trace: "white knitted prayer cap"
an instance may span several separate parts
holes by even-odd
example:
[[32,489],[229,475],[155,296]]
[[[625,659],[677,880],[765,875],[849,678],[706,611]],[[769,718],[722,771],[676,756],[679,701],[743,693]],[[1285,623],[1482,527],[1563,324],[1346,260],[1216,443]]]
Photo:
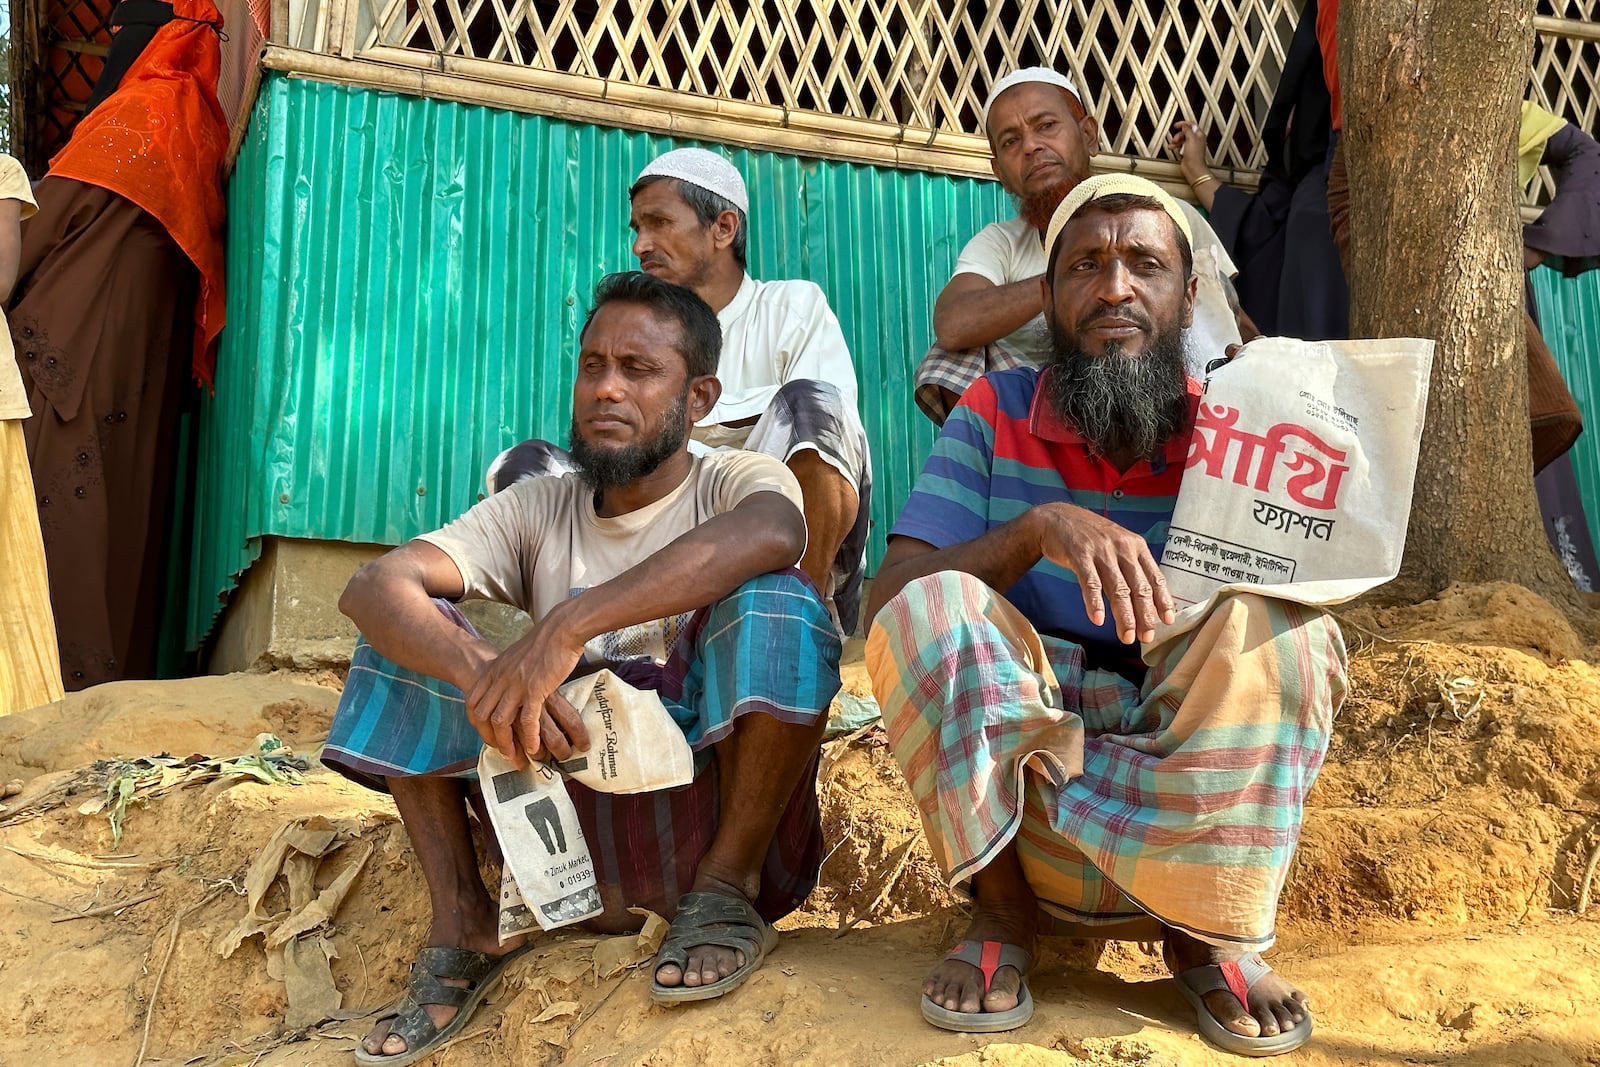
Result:
[[984,104],[984,122],[986,128],[989,113],[994,103],[1002,93],[1018,85],[1028,83],[1040,83],[1053,85],[1065,90],[1077,99],[1086,114],[1090,111],[1090,104],[1086,97],[1067,76],[1047,67],[1036,66],[1016,70],[1004,76],[993,85]]
[[1193,244],[1192,228],[1185,214],[1174,198],[1154,182],[1136,175],[1121,173],[1096,175],[1081,182],[1070,191],[1052,215],[1045,237],[1044,247],[1049,261],[1053,266],[1055,242],[1066,223],[1088,202],[1108,195],[1123,194],[1147,197],[1155,200],[1175,222],[1187,241]]
[[748,193],[742,176],[728,160],[714,152],[698,148],[681,148],[666,152],[648,164],[638,175],[636,182],[650,176],[670,177],[702,188],[726,199],[747,215],[749,211]]

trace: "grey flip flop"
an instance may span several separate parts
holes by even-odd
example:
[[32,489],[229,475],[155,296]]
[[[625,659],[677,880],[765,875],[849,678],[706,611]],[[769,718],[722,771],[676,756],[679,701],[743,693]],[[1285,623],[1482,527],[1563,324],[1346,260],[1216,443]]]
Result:
[[777,946],[778,935],[747,900],[727,894],[692,890],[682,896],[667,935],[652,964],[652,976],[663,966],[670,964],[686,969],[688,949],[702,946],[724,947],[744,952],[745,963],[731,974],[708,985],[694,986],[663,986],[652,977],[651,998],[658,1003],[678,1003],[706,1000],[719,997],[742,984],[761,967],[765,956]]
[[1179,990],[1195,1011],[1200,1035],[1215,1047],[1237,1055],[1256,1057],[1277,1056],[1294,1050],[1305,1044],[1312,1032],[1312,1020],[1309,1014],[1298,1024],[1278,1035],[1251,1037],[1234,1033],[1219,1022],[1204,1002],[1205,993],[1220,990],[1229,991],[1248,1010],[1250,989],[1273,970],[1256,953],[1234,961],[1202,965],[1179,972],[1175,976]]
[[946,955],[945,960],[957,960],[973,966],[983,974],[985,996],[991,989],[995,972],[1002,966],[1014,966],[1022,976],[1017,1005],[1007,1011],[967,1013],[944,1008],[925,995],[921,998],[921,1010],[925,1020],[936,1026],[950,1031],[971,1033],[992,1033],[1012,1030],[1027,1024],[1035,1008],[1026,979],[1032,961],[1029,953],[1018,946],[997,941],[967,941],[958,944]]

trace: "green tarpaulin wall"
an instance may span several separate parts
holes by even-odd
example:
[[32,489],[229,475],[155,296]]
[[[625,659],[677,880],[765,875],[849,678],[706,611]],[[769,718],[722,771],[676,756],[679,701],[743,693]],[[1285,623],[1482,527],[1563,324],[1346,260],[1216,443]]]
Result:
[[[593,284],[603,273],[632,267],[626,189],[645,163],[678,140],[269,74],[262,87],[229,189],[228,322],[219,356],[216,396],[204,410],[187,648],[198,648],[237,577],[254,560],[263,535],[395,544],[443,523],[479,499],[486,465],[500,449],[534,435],[565,440],[576,335]],[[995,183],[738,149],[731,154],[752,192],[750,267],[755,277],[812,279],[827,292],[856,360],[863,418],[873,447],[875,489],[869,565],[881,558],[884,536],[935,434],[913,407],[910,378],[930,339],[931,306],[967,236],[1011,209]]]

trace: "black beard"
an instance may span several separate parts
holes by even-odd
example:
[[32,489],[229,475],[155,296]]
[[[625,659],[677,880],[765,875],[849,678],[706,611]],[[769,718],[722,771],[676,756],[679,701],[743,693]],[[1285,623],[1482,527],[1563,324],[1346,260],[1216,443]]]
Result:
[[675,406],[663,415],[658,431],[648,439],[628,445],[607,447],[592,445],[581,436],[579,425],[575,416],[569,429],[570,455],[582,479],[596,492],[625,487],[652,473],[682,448],[687,435],[686,403],[688,392],[687,387]]
[[1169,330],[1154,335],[1148,348],[1136,358],[1125,357],[1121,341],[1108,342],[1104,354],[1097,357],[1084,350],[1073,333],[1056,323],[1051,329],[1052,353],[1044,383],[1046,401],[1061,420],[1075,427],[1099,455],[1109,458],[1124,457],[1149,458],[1185,425],[1189,408],[1182,326],[1175,322]]

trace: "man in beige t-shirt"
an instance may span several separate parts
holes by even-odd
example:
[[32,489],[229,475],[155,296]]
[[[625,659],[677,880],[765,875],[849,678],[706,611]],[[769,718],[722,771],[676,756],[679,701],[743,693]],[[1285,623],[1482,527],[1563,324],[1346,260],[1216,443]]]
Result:
[[[573,472],[518,481],[449,524],[386,555],[353,578],[340,603],[363,633],[321,760],[355,780],[392,793],[429,887],[434,920],[400,1006],[379,1021],[356,1056],[360,1063],[383,1063],[439,1046],[457,1031],[521,943],[499,941],[496,904],[479,876],[467,815],[469,801],[484,811],[470,783],[485,742],[517,766],[589,750],[579,715],[556,690],[567,678],[608,667],[634,685],[655,689],[696,754],[696,778],[687,788],[603,797],[572,781],[566,785],[590,846],[605,913],[595,924],[611,932],[639,924],[628,908],[646,908],[674,918],[655,963],[651,995],[663,1002],[714,998],[745,981],[777,942],[770,923],[797,907],[815,884],[822,856],[815,779],[818,745],[839,680],[840,638],[816,589],[795,566],[807,544],[799,485],[781,460],[749,451],[689,454],[689,430],[718,400],[721,329],[711,308],[692,292],[640,272],[603,278],[582,334],[573,401]],[[485,598],[525,609],[536,622],[531,632],[502,653],[476,635],[450,602]]]
[[[691,428],[693,452],[741,448],[779,458],[800,484],[809,540],[799,567],[821,590],[845,635],[855,632],[865,573],[865,554],[870,525],[872,471],[869,445],[857,408],[856,372],[841,326],[820,286],[802,279],[758,280],[746,273],[749,192],[739,171],[721,154],[696,147],[666,151],[644,167],[629,191],[633,251],[642,271],[694,291],[718,314],[723,342],[718,376],[723,388],[715,408]],[[493,492],[526,476],[569,470],[564,453],[550,442],[532,439],[505,450],[491,465],[488,479]]]
[[[22,422],[33,414],[15,359],[9,330],[0,315],[0,558],[5,569],[8,594],[0,604],[0,717],[61,699],[63,692],[55,626],[49,593],[46,563]],[[17,159],[0,153],[0,302],[8,302],[17,277],[21,252],[20,222],[38,211],[27,175]]]

